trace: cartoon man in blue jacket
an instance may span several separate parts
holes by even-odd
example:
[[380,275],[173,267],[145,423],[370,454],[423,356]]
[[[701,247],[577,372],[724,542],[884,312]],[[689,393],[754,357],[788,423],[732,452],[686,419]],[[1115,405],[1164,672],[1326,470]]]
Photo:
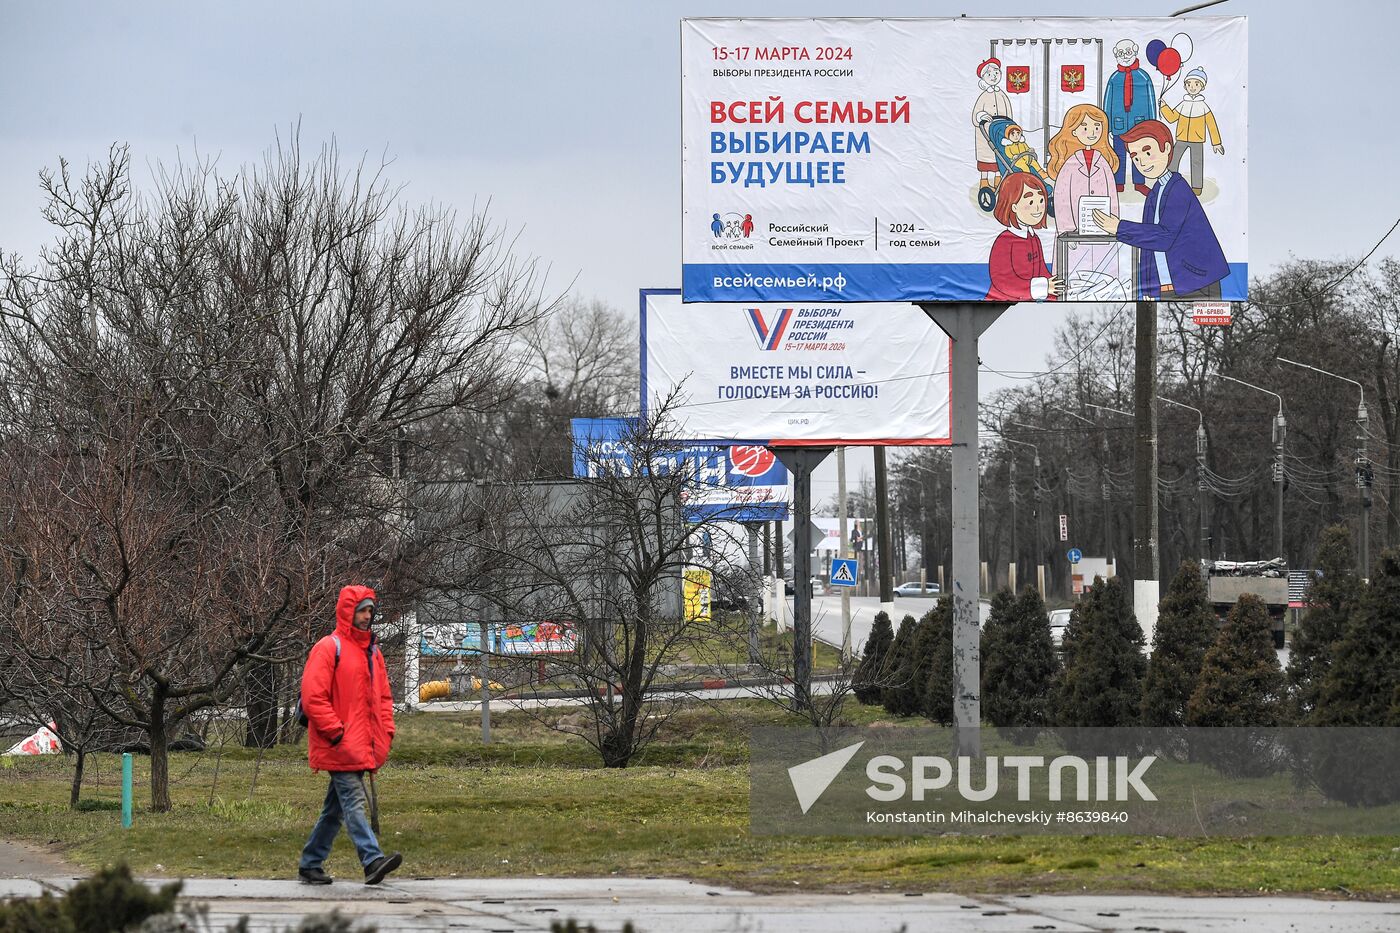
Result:
[[1158,120],[1147,120],[1125,134],[1123,141],[1136,167],[1153,183],[1145,202],[1141,222],[1127,221],[1099,210],[1092,212],[1096,223],[1119,242],[1138,248],[1140,298],[1163,300],[1220,299],[1222,292],[1221,282],[1231,271],[1218,239],[1198,199],[1186,179],[1170,169],[1175,141],[1169,128]]
[[[1125,186],[1125,170],[1129,162],[1121,136],[1143,121],[1157,119],[1158,115],[1157,95],[1151,77],[1139,64],[1137,44],[1129,39],[1123,39],[1115,44],[1113,52],[1118,68],[1106,81],[1103,109],[1107,116],[1114,149],[1118,157],[1118,166],[1115,172],[1117,191],[1122,192]],[[1150,189],[1135,165],[1132,174],[1135,189],[1146,197]]]

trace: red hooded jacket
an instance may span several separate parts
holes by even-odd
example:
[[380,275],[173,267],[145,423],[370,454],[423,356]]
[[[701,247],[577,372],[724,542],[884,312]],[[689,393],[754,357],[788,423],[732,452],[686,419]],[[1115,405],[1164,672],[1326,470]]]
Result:
[[304,669],[301,688],[302,706],[308,718],[308,755],[311,769],[331,772],[377,770],[386,762],[395,731],[392,695],[385,662],[372,631],[361,631],[352,626],[356,605],[366,598],[375,598],[374,590],[363,586],[346,586],[340,592],[336,609],[336,631],[341,643],[340,661],[337,667],[335,639],[326,635],[313,646]]

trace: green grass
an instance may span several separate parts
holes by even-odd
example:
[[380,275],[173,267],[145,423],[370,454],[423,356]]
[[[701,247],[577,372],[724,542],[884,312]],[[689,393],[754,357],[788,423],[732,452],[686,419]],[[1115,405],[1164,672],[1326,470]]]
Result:
[[[385,847],[404,851],[406,876],[681,876],[763,890],[1028,891],[1283,892],[1400,896],[1400,838],[1281,838],[1031,837],[833,838],[750,836],[746,736],[751,727],[790,721],[771,704],[725,703],[723,715],[700,703],[686,708],[666,726],[657,745],[632,769],[604,771],[583,741],[562,736],[524,713],[494,716],[493,746],[481,747],[476,719],[469,716],[422,714],[402,717],[393,759],[378,779]],[[137,872],[193,876],[289,877],[324,794],[326,778],[308,771],[303,746],[278,748],[263,755],[228,744],[222,752],[172,754],[174,812],[154,815],[145,809],[148,760],[136,757],[138,811],[133,829],[122,832],[117,811],[119,756],[102,754],[89,762],[82,810],[68,810],[69,763],[60,758],[17,760],[0,770],[0,829],[6,838],[58,843],[65,857],[88,869],[125,858]],[[360,870],[343,836],[328,866],[332,873],[353,877]],[[861,724],[884,718],[883,711],[852,706],[850,719]]]
[[[715,615],[710,632],[679,648],[675,660],[680,663],[715,665],[725,668],[746,664],[748,660],[748,622],[746,617],[738,613],[719,612]],[[760,655],[770,666],[785,655],[790,659],[794,635],[791,629],[779,635],[773,622],[760,627],[759,636]],[[819,641],[813,641],[813,672],[819,674],[838,671],[841,667],[840,649]],[[856,645],[852,648],[858,656],[863,645]]]

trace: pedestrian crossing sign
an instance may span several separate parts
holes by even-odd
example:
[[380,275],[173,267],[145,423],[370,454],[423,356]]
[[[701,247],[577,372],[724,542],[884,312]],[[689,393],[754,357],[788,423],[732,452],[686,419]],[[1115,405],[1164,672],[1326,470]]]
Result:
[[858,569],[858,563],[856,559],[834,558],[832,562],[829,577],[830,585],[837,586],[853,587],[857,585]]

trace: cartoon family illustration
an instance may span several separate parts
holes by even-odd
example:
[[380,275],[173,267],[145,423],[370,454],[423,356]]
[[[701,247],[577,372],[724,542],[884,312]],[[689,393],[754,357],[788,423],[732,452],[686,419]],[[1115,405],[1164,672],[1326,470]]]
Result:
[[[1152,78],[1139,63],[1137,43],[1125,38],[1114,45],[1115,70],[1104,83],[1103,106],[1085,103],[1070,106],[1048,146],[1048,163],[1044,168],[1014,117],[1009,98],[997,85],[1003,66],[994,56],[976,67],[980,91],[973,108],[979,205],[1005,228],[993,241],[988,263],[990,282],[987,300],[1040,301],[1124,292],[1119,246],[1137,249],[1136,297],[1164,300],[1218,299],[1230,267],[1200,200],[1204,185],[1204,149],[1207,139],[1217,156],[1225,153],[1220,129],[1204,94],[1208,79],[1204,67],[1192,67],[1183,78],[1184,98],[1174,105],[1159,97]],[[1149,45],[1149,57],[1168,80],[1179,71],[1182,53],[1156,40]],[[1053,218],[1063,268],[1051,269],[1036,231],[1046,228]],[[1144,197],[1140,220],[1126,219],[1120,203],[1130,172],[1133,189]],[[1190,155],[1190,181],[1178,174],[1185,156]]]
[[741,220],[737,215],[733,215],[728,219],[722,219],[718,212],[712,214],[711,230],[714,237],[734,239],[741,238],[750,238],[754,230],[754,223],[751,214],[745,214]]

